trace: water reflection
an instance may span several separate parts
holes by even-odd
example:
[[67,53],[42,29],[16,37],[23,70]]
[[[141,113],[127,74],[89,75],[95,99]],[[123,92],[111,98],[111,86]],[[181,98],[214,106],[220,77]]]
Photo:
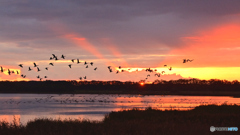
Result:
[[136,95],[127,95],[111,94],[107,95],[101,94],[77,94],[73,95],[69,94],[0,94],[0,120],[10,121],[11,122],[14,118],[19,119],[22,124],[26,124],[30,120],[37,118],[57,118],[66,119],[70,118],[75,119],[79,119],[102,120],[104,115],[112,111],[117,111],[122,109],[126,109],[137,108],[143,109],[147,107],[151,107],[159,109],[176,109],[183,110],[190,109],[203,104],[217,104],[219,105],[224,103],[227,104],[236,104],[240,105],[240,98],[236,98],[220,96],[168,96],[154,95],[150,96]]

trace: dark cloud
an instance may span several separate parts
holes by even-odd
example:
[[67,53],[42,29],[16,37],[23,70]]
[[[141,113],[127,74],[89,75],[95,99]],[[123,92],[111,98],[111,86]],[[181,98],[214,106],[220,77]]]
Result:
[[[51,1],[41,0],[26,0],[20,1],[2,0],[0,3],[0,38],[1,42],[14,42],[21,47],[47,48],[77,46],[64,39],[64,34],[77,33],[86,38],[97,47],[101,47],[101,44],[98,44],[102,38],[108,38],[124,53],[133,53],[138,54],[150,52],[158,47],[163,47],[168,46],[169,48],[181,46],[181,37],[189,35],[195,30],[201,27],[205,27],[221,22],[222,17],[240,13],[240,2],[237,0],[226,1],[228,0],[202,0],[198,1],[184,0],[147,0],[123,0],[119,1],[113,0],[82,0],[78,1],[74,0],[65,0],[59,1],[55,0]],[[57,32],[56,29],[62,29]]]

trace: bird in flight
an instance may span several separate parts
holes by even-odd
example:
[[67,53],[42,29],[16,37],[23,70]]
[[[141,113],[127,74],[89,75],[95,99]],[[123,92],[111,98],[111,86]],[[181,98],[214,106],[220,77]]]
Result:
[[47,70],[48,70],[48,67],[44,68]]
[[54,58],[50,57],[50,61],[51,60]]
[[28,71],[29,71],[33,70],[29,67]]
[[116,74],[118,74],[120,72],[117,70]]
[[86,79],[86,75],[85,77],[82,78]]
[[25,78],[26,76],[27,75],[23,75],[22,73],[21,77]]
[[191,59],[187,59],[187,63],[188,61],[191,62],[195,59],[189,60]]
[[70,60],[74,63],[74,61],[75,59]]
[[172,69],[172,67],[170,67],[169,70],[170,72]]
[[19,74],[18,70],[17,72],[16,70],[17,74]]
[[23,64],[19,64],[18,67],[19,65],[22,69],[23,68]]
[[161,72],[162,74],[166,72],[164,71]]
[[78,78],[81,80],[82,80],[82,77]]
[[77,60],[77,64],[81,63],[78,58]]
[[85,61],[84,65],[86,65],[88,63]]
[[154,75],[160,77],[160,74],[156,74]]
[[88,65],[85,67],[88,68]]
[[52,54],[54,59],[55,57],[56,59],[56,55],[54,54]]
[[1,65],[1,72],[3,72],[4,71]]
[[96,70],[97,70],[97,66],[96,68],[93,69]]
[[34,63],[34,67],[37,67],[38,66],[34,61],[33,65]]
[[37,77],[38,78],[40,78],[39,74]]
[[72,64],[67,65],[71,68]]
[[8,68],[8,73],[10,76],[11,72]]
[[121,69],[121,66],[117,67],[120,69]]
[[64,59],[65,59],[65,56],[62,54],[61,58]]
[[47,76],[44,76],[44,78],[47,78]]
[[147,75],[147,77],[150,77],[150,75]]
[[183,59],[183,63],[186,63],[188,61],[185,59]]
[[164,67],[167,67],[167,65],[164,65]]
[[92,65],[90,66],[93,66],[93,62],[89,63]]
[[54,66],[53,63],[50,63],[48,64]]
[[108,66],[108,69],[112,68],[110,67],[112,66]]
[[37,66],[38,73],[40,70]]

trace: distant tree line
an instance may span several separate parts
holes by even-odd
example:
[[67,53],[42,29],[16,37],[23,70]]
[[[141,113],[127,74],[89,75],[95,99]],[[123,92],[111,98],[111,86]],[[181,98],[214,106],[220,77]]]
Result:
[[168,81],[162,80],[156,80],[151,84],[145,83],[144,85],[140,85],[140,83],[145,81],[134,82],[130,81],[123,82],[119,81],[98,81],[94,80],[90,81],[77,81],[73,80],[69,81],[53,81],[49,80],[43,81],[0,81],[0,93],[73,93],[77,91],[92,91],[90,90],[99,91],[125,91],[129,92],[134,91],[169,91],[173,92],[182,91],[240,91],[240,82],[236,80],[232,81],[223,80],[215,79],[208,80],[190,79],[180,79],[178,80],[172,80]]

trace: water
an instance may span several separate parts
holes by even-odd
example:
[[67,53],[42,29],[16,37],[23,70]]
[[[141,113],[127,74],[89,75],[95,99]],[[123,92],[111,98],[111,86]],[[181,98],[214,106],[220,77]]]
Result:
[[36,118],[48,118],[59,119],[57,118],[66,119],[82,119],[97,120],[99,121],[103,119],[106,114],[112,111],[118,111],[123,109],[127,109],[138,108],[143,109],[147,107],[162,109],[177,109],[182,110],[191,109],[195,107],[203,104],[207,105],[208,104],[236,104],[240,105],[240,98],[235,98],[224,96],[171,96],[151,95],[147,96],[139,95],[108,94],[73,94],[75,95],[67,94],[0,94],[0,120],[5,121],[12,122],[14,118],[19,121],[24,125],[30,120],[34,120]]

